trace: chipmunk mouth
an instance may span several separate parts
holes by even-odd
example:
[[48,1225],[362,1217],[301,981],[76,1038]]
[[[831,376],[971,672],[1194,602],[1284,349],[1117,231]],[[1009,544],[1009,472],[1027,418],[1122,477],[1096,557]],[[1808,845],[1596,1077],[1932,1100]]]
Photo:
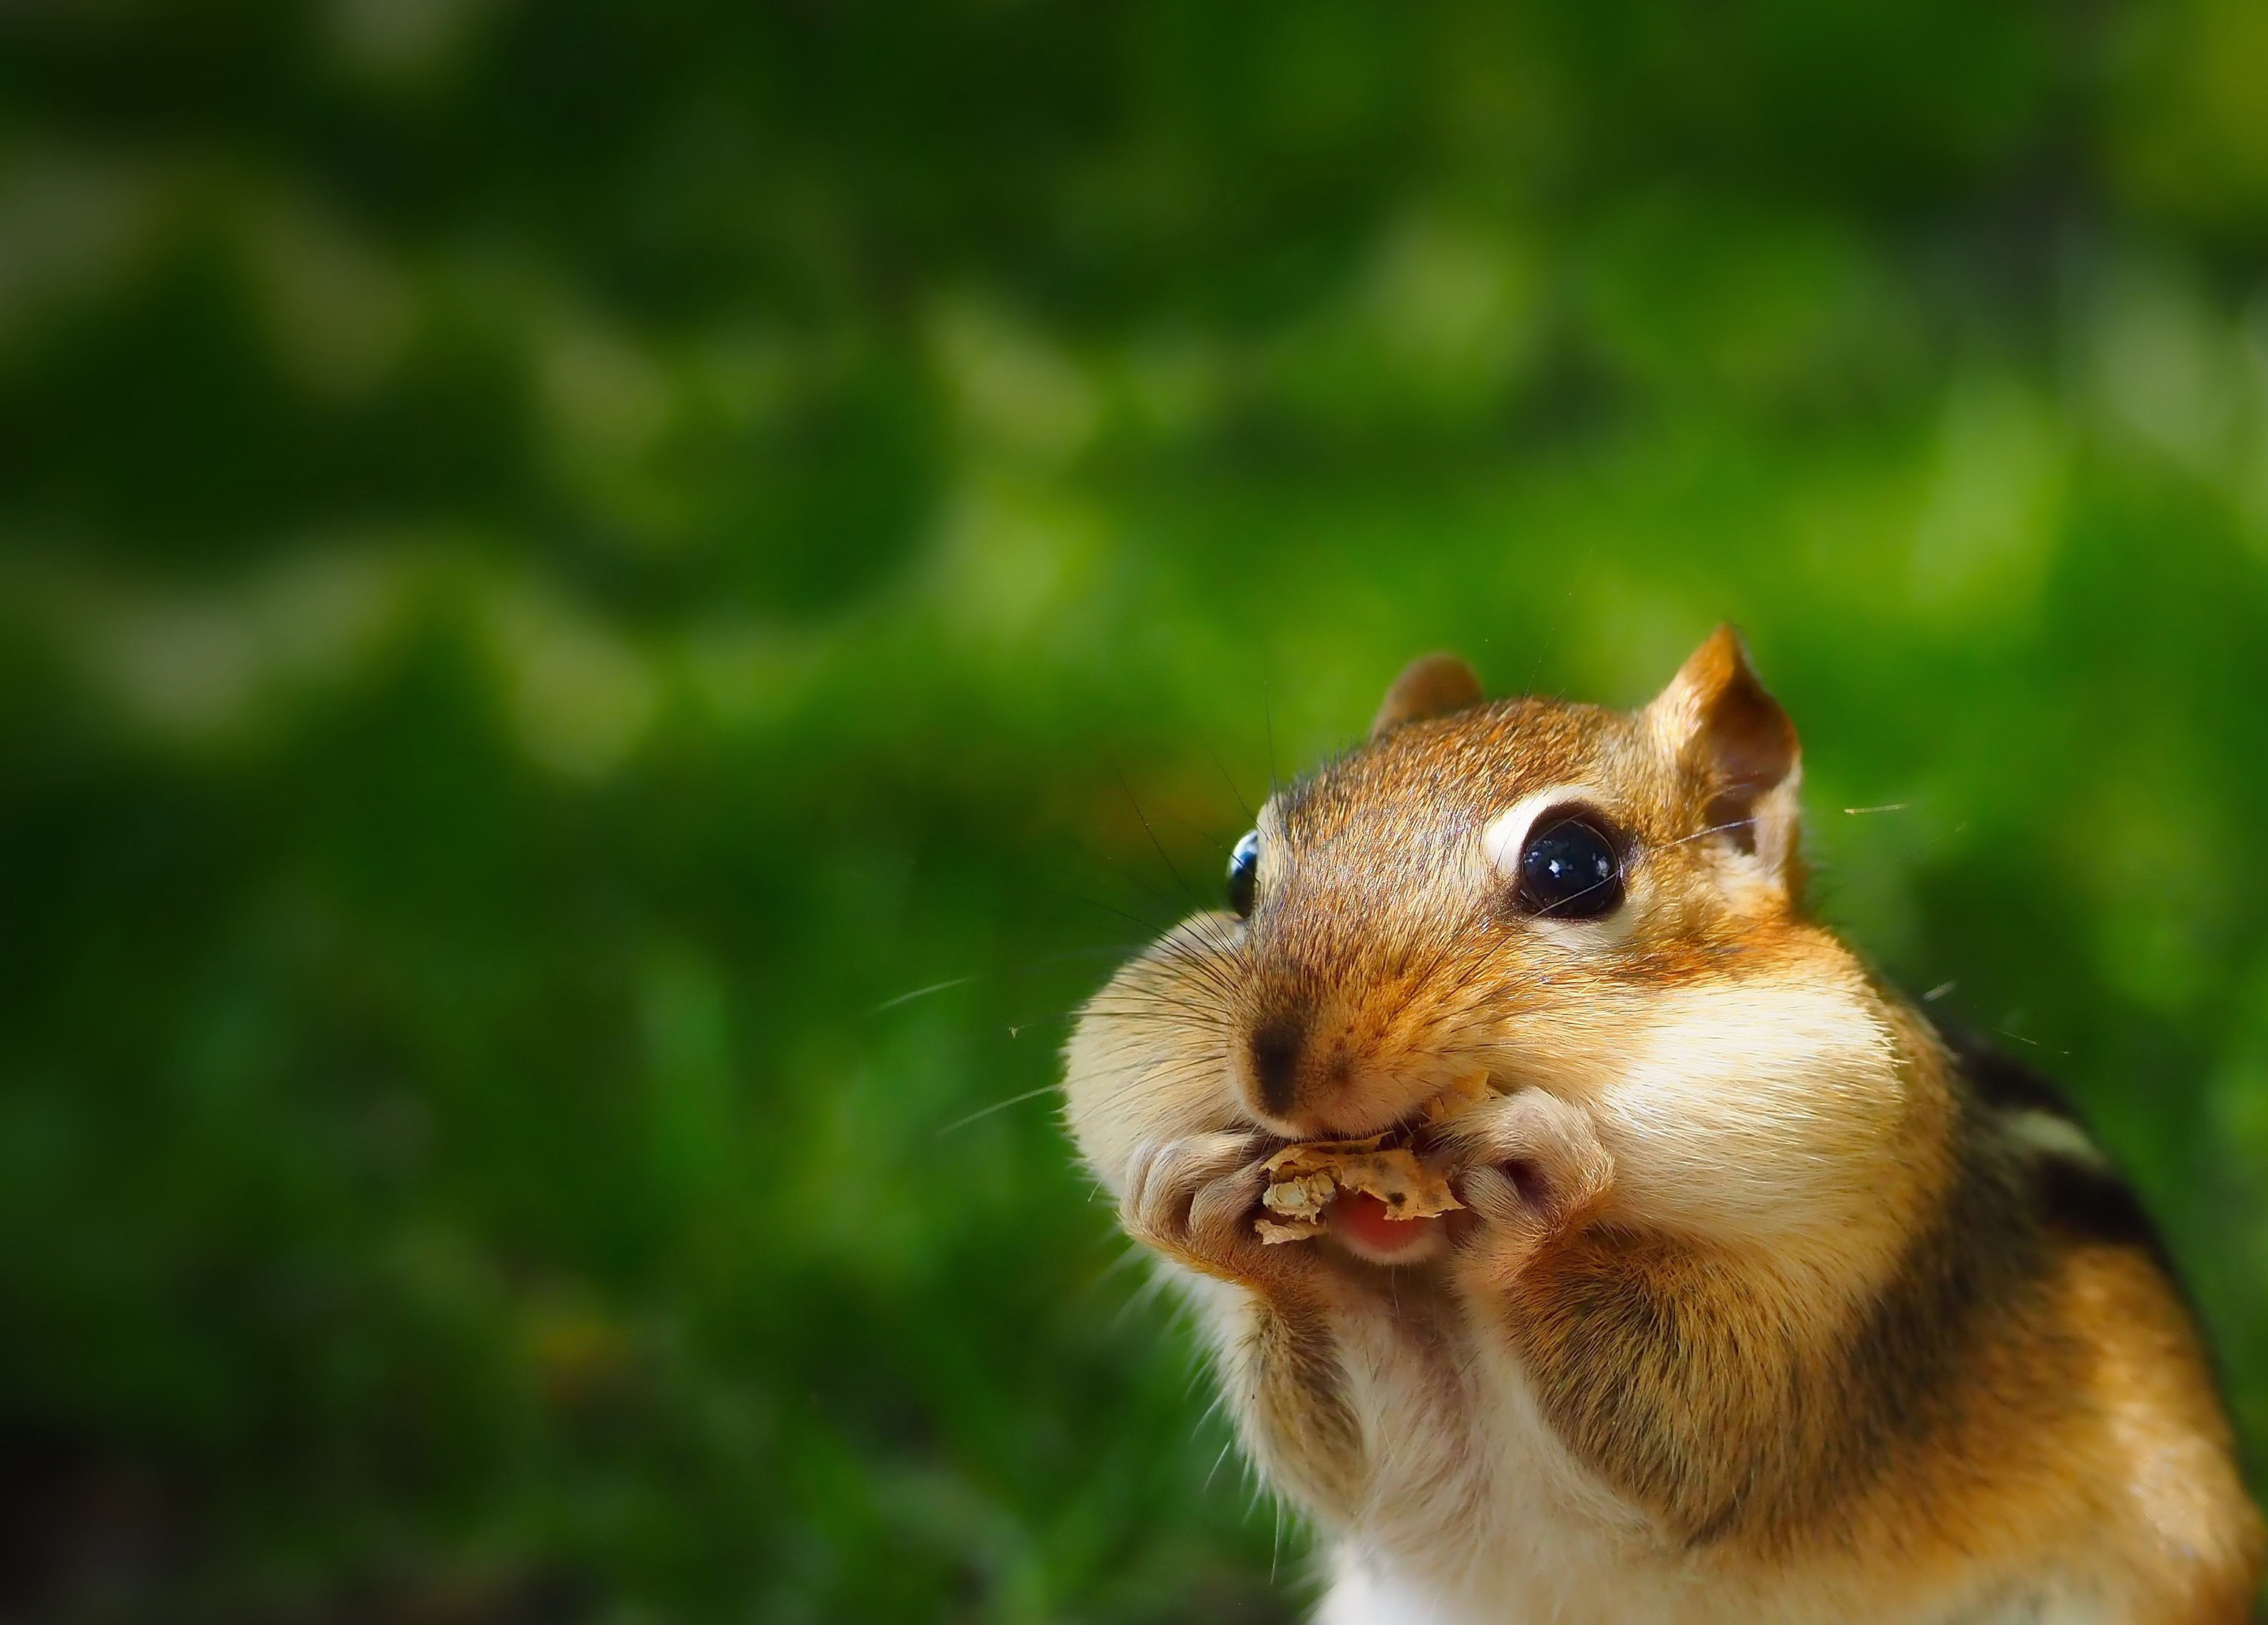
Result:
[[1424,1153],[1447,1146],[1451,1136],[1442,1132],[1461,1115],[1511,1089],[1486,1070],[1476,1070],[1456,1078],[1402,1110],[1398,1115],[1385,1120],[1366,1114],[1347,1118],[1318,1121],[1303,1134],[1272,1126],[1268,1134],[1279,1145],[1375,1140],[1388,1145],[1403,1146]]
[[1373,1264],[1397,1265],[1420,1261],[1440,1251],[1448,1232],[1446,1217],[1464,1206],[1448,1184],[1444,1130],[1451,1120],[1490,1097],[1487,1076],[1480,1073],[1442,1091],[1392,1127],[1359,1139],[1309,1139],[1285,1144],[1263,1164],[1268,1180],[1256,1224],[1263,1241],[1276,1246],[1328,1238],[1345,1252]]
[[1486,1071],[1472,1072],[1432,1094],[1382,1130],[1383,1143],[1404,1147],[1425,1162],[1438,1165],[1455,1158],[1459,1143],[1455,1127],[1458,1119],[1509,1090]]
[[1440,1216],[1404,1218],[1395,1216],[1381,1198],[1365,1192],[1344,1193],[1332,1202],[1328,1216],[1329,1233],[1336,1244],[1366,1261],[1393,1267],[1418,1262],[1437,1254],[1445,1241],[1447,1219]]

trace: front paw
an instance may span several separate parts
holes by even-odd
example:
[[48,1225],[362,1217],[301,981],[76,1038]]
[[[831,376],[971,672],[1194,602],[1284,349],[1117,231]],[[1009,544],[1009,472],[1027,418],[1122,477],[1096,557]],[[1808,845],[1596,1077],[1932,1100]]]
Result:
[[1577,1227],[1603,1202],[1614,1181],[1614,1163],[1587,1112],[1538,1089],[1528,1088],[1462,1114],[1444,1128],[1445,1137],[1466,1166],[1452,1183],[1469,1211],[1456,1228],[1457,1272],[1477,1286],[1494,1290],[1510,1284],[1546,1244]]
[[1309,1247],[1264,1246],[1255,1227],[1267,1177],[1262,1163],[1263,1137],[1244,1132],[1218,1132],[1152,1143],[1142,1147],[1133,1159],[1120,1215],[1122,1225],[1133,1239],[1174,1261],[1202,1274],[1273,1296],[1314,1268]]

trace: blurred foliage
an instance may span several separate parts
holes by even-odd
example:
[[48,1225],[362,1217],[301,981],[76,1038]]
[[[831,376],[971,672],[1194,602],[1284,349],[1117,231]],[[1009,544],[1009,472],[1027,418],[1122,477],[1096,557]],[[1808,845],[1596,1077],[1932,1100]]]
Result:
[[1967,5],[1936,0],[1455,4],[513,4],[512,0],[31,0],[0,15],[0,1281],[5,1614],[57,1620],[1285,1620],[1298,1607],[1307,1548],[1222,1452],[1186,1328],[1139,1287],[1045,1099],[1065,1013],[1127,947],[1204,893],[1265,785],[1348,739],[1405,656],[1461,646],[1494,685],[1635,703],[1719,616],[1737,619],[1805,732],[1821,906],[1893,973],[2067,1078],[2167,1222],[2214,1332],[2252,1451],[2268,1433],[2268,14],[2250,0]]

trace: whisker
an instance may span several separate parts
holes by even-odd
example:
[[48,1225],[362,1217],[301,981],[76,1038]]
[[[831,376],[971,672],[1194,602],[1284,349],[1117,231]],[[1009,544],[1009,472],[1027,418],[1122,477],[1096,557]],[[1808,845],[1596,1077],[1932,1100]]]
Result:
[[2004,1027],[1999,1027],[1994,1030],[2001,1035],[2036,1049],[2060,1055],[2068,1056],[2072,1052],[2044,1044],[2039,1040],[2026,1037]]
[[1223,1445],[1204,1482],[1200,1493],[1208,1492],[1221,1466],[1236,1443],[1233,1436],[1225,1441]]
[[1556,636],[1560,620],[1572,597],[1574,589],[1571,586],[1564,596],[1561,603],[1554,612],[1552,620],[1548,623],[1544,637],[1541,642],[1526,685],[1527,694],[1532,695],[1536,678],[1540,673],[1541,667]]
[[1717,834],[1754,824],[1753,818],[1741,818],[1703,828],[1663,844],[1660,849],[1667,849]]
[[1267,674],[1263,669],[1262,679],[1263,696],[1263,718],[1267,741],[1270,795],[1271,800],[1279,791],[1280,781],[1277,768],[1276,752],[1272,726],[1272,707]]
[[949,979],[912,990],[885,1001],[866,1012],[870,1015],[878,1015],[936,993],[970,984],[979,979],[976,975],[971,974]]
[[1115,907],[1060,887],[1049,886],[1049,889],[1072,901],[1101,909],[1154,934],[1162,934],[1167,928],[1152,921]]
[[935,1132],[939,1138],[996,1113],[1042,1096],[1056,1092],[1058,1085],[1052,1083],[1038,1088],[991,1104],[944,1126]]
[[1216,752],[1208,745],[1206,753],[1216,767],[1248,824],[1257,824],[1256,812],[1246,804],[1233,779]]
[[1115,860],[1085,842],[1074,841],[1071,844],[1081,856],[1124,880],[1152,900],[1174,908],[1182,907],[1181,901],[1133,868]]
[[1173,863],[1158,837],[1148,816],[1135,796],[1123,771],[1114,761],[1113,771],[1151,842],[1167,869],[1189,899],[1192,906],[1201,908],[1206,906]]

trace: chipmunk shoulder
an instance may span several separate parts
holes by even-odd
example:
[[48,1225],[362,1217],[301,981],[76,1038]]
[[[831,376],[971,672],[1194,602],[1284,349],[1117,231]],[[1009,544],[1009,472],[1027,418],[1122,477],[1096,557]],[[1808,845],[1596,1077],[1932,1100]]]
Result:
[[[2197,1328],[2146,1217],[2052,1088],[2006,1060],[1942,1033],[1803,908],[1797,732],[1724,628],[1633,713],[1531,697],[1485,702],[1469,667],[1428,656],[1393,685],[1366,743],[1270,798],[1231,863],[1230,908],[1189,918],[1122,969],[1083,1011],[1067,1046],[1067,1121],[1130,1234],[1165,1261],[1199,1306],[1243,1445],[1270,1484],[1312,1516],[1331,1551],[1326,1625],[1464,1625],[1485,1621],[2238,1621],[2250,1614],[2263,1543]],[[1454,1196],[1412,1220],[1344,1188],[1307,1231],[1268,1224],[1269,1163],[1290,1145],[1374,1139],[1407,1151]]]

